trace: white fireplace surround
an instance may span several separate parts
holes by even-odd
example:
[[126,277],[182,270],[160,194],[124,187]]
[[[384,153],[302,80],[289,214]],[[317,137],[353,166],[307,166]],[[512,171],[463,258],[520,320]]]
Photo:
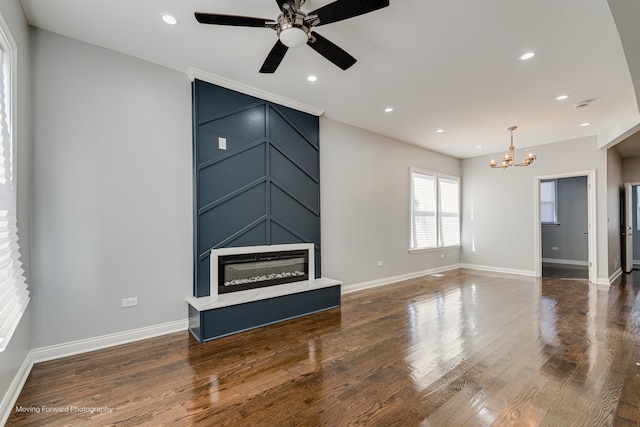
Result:
[[[266,245],[258,246],[235,247],[212,249],[210,253],[210,296],[204,297],[188,297],[187,302],[198,311],[202,311],[260,300],[338,285],[340,281],[327,278],[315,278],[315,256],[313,243],[300,243],[296,244]],[[304,280],[271,286],[220,294],[218,294],[218,257],[222,256],[254,253],[284,251],[291,250],[309,250],[308,280]]]
[[212,249],[210,253],[210,292],[211,296],[218,295],[218,269],[219,265],[218,258],[222,256],[248,254],[285,251],[302,250],[308,251],[308,276],[310,279],[315,277],[314,244],[310,243],[301,243],[297,244],[266,245],[258,246],[235,247]]

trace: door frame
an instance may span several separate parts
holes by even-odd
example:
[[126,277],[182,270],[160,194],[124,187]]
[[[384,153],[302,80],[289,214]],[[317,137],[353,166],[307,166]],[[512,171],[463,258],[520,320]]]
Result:
[[[622,245],[625,246],[625,255],[624,264],[620,266],[625,273],[629,273],[634,270],[633,257],[633,245],[634,235],[638,235],[633,228],[634,219],[633,192],[634,187],[640,186],[640,182],[627,182],[623,184],[624,199],[621,204],[620,208],[624,213],[624,221],[621,225],[621,228],[624,235],[621,235]],[[629,225],[631,229],[631,238],[628,238],[629,234]],[[631,267],[632,268],[628,269],[629,259]]]
[[534,251],[535,273],[535,277],[542,277],[542,249],[541,245],[542,237],[540,219],[540,182],[545,180],[578,177],[587,176],[587,210],[588,232],[588,262],[589,282],[593,283],[597,282],[598,261],[597,252],[597,226],[596,191],[596,170],[588,170],[556,174],[534,176]]

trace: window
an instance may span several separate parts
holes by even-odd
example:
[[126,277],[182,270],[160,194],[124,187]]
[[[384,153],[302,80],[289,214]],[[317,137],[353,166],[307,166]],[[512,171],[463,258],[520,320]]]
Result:
[[13,171],[13,136],[12,132],[13,114],[13,81],[16,49],[3,18],[0,14],[0,352],[5,349],[23,314],[29,301],[29,294],[21,265],[17,233],[15,189]]
[[440,247],[455,246],[460,245],[459,192],[459,179],[454,177],[445,177],[411,168],[411,233],[410,250],[416,250]]
[[542,224],[554,225],[558,225],[557,198],[557,182],[556,178],[551,180],[542,180],[540,183],[540,216]]

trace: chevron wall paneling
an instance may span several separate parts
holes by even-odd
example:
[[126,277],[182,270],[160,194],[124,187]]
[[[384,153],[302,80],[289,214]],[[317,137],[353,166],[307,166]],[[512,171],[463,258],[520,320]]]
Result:
[[209,269],[209,251],[214,248],[310,242],[315,244],[315,277],[321,277],[320,256],[319,117],[198,80],[193,81],[193,151],[194,199],[194,297],[210,296]]

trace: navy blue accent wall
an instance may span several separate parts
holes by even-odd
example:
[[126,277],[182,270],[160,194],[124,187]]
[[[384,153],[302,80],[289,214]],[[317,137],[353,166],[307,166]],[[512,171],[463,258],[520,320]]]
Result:
[[[195,79],[192,86],[193,100],[194,239],[194,297],[210,296],[209,267],[209,251],[213,248],[294,243],[315,243],[315,277],[321,277],[320,259],[319,122],[318,117]],[[226,149],[219,148],[219,138],[226,138]]]

